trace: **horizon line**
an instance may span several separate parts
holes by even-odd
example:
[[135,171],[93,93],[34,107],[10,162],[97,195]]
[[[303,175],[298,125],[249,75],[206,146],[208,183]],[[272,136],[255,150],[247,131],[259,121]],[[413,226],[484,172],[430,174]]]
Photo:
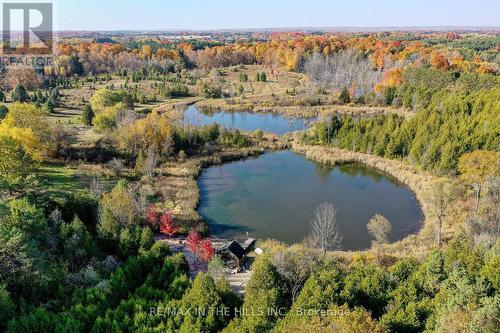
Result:
[[371,31],[380,31],[378,32],[390,31],[394,32],[401,31],[436,29],[444,31],[454,31],[459,30],[463,31],[486,30],[496,30],[500,31],[500,26],[478,25],[442,25],[420,26],[414,26],[335,26],[320,27],[308,26],[286,27],[241,28],[203,28],[201,29],[185,28],[147,29],[149,28],[139,29],[65,29],[53,30],[56,32],[220,32],[218,31],[227,32],[236,31],[240,32],[269,31],[316,31],[328,32],[331,31],[354,31],[358,32]]

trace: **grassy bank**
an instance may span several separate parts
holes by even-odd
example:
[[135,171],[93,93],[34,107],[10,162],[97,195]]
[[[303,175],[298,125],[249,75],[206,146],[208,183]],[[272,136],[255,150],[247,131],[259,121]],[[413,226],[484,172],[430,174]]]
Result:
[[256,101],[238,98],[230,99],[204,99],[196,102],[196,106],[203,109],[216,110],[221,110],[235,112],[245,112],[272,113],[279,114],[289,118],[295,118],[299,117],[304,118],[324,117],[333,115],[360,116],[371,116],[383,114],[395,113],[404,117],[411,117],[413,113],[405,109],[390,107],[376,107],[368,106],[346,105],[279,105],[279,103]]

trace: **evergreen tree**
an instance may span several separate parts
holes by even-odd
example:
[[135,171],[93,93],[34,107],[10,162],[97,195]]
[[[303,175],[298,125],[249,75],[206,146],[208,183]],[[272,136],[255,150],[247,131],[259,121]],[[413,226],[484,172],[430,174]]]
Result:
[[392,105],[393,102],[396,94],[396,88],[394,87],[389,87],[384,90],[384,99],[385,105]]
[[348,89],[345,86],[341,91],[341,92],[338,98],[339,102],[345,104],[350,103],[351,100],[350,97]]
[[36,94],[35,92],[36,96],[36,100],[42,102],[44,101],[44,98],[40,89],[37,89]]
[[8,109],[5,105],[0,105],[0,120],[4,119],[6,117],[9,110]]
[[18,84],[15,89],[12,96],[13,101],[17,101],[22,103],[26,102],[28,97],[27,94],[26,90],[22,85]]
[[237,89],[237,93],[238,95],[242,95],[244,91],[244,89],[243,85],[240,84]]
[[92,109],[92,107],[88,104],[87,103],[84,107],[82,117],[83,123],[88,126],[92,126],[92,122],[95,115]]
[[56,106],[58,102],[60,96],[58,87],[56,87],[52,89],[50,93],[50,100],[53,105]]
[[50,99],[48,100],[47,101],[44,106],[45,110],[49,113],[53,113],[54,111],[54,105]]

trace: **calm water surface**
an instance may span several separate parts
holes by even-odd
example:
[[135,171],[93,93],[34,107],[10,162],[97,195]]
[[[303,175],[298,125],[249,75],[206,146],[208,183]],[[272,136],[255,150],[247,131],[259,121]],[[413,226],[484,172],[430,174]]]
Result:
[[282,134],[295,131],[307,129],[311,123],[316,118],[300,118],[288,119],[280,115],[269,113],[264,114],[248,112],[205,111],[199,110],[196,106],[192,105],[184,112],[183,124],[201,126],[216,123],[225,128],[231,128],[246,131],[254,131],[260,129],[266,132],[277,134]]
[[418,231],[423,215],[413,192],[389,176],[361,165],[351,165],[332,167],[314,163],[290,151],[281,151],[265,154],[257,158],[233,162],[205,169],[199,179],[201,198],[199,211],[208,223],[212,235],[225,238],[245,237],[247,232],[252,237],[261,239],[272,238],[289,243],[300,242],[310,231],[310,223],[315,208],[321,203],[326,201],[334,203],[337,208],[337,217],[343,238],[342,248],[347,250],[364,249],[370,246],[371,240],[366,228],[367,221],[378,212],[391,220],[393,228],[390,238],[394,241],[401,239],[410,234]]

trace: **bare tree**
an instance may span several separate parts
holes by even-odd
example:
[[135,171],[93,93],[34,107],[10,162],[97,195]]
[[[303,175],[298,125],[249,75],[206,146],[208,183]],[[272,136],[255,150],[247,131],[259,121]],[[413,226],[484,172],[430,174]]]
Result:
[[127,130],[129,125],[136,121],[138,118],[139,120],[139,116],[136,111],[125,109],[118,111],[115,120],[117,127],[125,127],[125,130]]
[[340,248],[342,237],[339,231],[336,218],[336,207],[331,203],[326,202],[319,205],[316,209],[314,218],[311,222],[311,234],[309,240],[312,244],[314,246],[322,250],[325,255],[327,250],[334,250]]
[[369,232],[374,238],[377,245],[377,261],[381,262],[380,261],[380,254],[381,244],[388,242],[388,237],[392,229],[390,221],[380,214],[376,214],[376,215],[372,217],[367,225],[367,228]]
[[324,56],[317,52],[316,52],[309,58],[308,58],[304,64],[304,71],[319,87],[323,88],[327,88],[331,80],[331,73],[329,68],[329,64],[327,60]]
[[158,163],[158,155],[155,148],[156,147],[150,146],[147,151],[146,157],[144,161],[143,168],[143,172],[146,177],[150,178],[150,179],[154,177],[154,171]]
[[487,189],[483,207],[481,214],[474,212],[466,219],[468,229],[477,244],[481,243],[484,246],[490,247],[494,245],[500,236],[500,177],[491,177],[487,183]]
[[10,66],[6,76],[5,82],[8,87],[14,89],[18,84],[30,90],[39,87],[41,84],[41,78],[32,67],[26,66]]
[[456,190],[454,186],[450,182],[450,181],[444,178],[439,178],[433,182],[429,198],[432,205],[436,214],[438,222],[437,228],[437,232],[436,237],[437,243],[440,247],[442,240],[442,228],[443,220],[447,213],[451,204],[456,196]]
[[112,158],[107,164],[107,165],[112,171],[115,176],[116,177],[118,177],[120,175],[121,171],[124,167],[124,163],[122,159],[116,158]]
[[[100,52],[96,53],[90,52],[78,52],[77,55],[86,73],[91,74],[108,73],[123,69],[127,69],[130,71],[136,71],[145,68],[161,70],[175,65],[174,61],[170,59],[161,59],[154,56],[151,60],[150,58],[146,59],[139,58],[137,54],[133,54],[126,52],[121,52],[117,54],[112,53],[106,54]],[[56,64],[57,60],[53,63]]]
[[495,177],[491,177],[488,181],[487,186],[486,206],[485,213],[485,220],[488,227],[487,229],[489,232],[497,237],[500,237],[500,176]]
[[305,73],[309,75],[316,84],[323,88],[331,88],[336,90],[340,90],[344,88],[354,88],[354,95],[357,97],[370,93],[375,85],[380,81],[382,73],[373,69],[371,61],[367,58],[362,56],[352,49],[341,51],[330,57],[326,57],[318,53],[314,53],[311,57],[306,60],[303,68]]
[[167,156],[172,156],[175,151],[175,143],[172,136],[167,136],[161,145],[160,149],[161,153]]
[[317,251],[306,248],[301,245],[295,245],[286,249],[282,252],[277,253],[273,258],[273,263],[277,270],[284,278],[292,297],[292,303],[294,302],[296,297],[306,281],[312,273],[313,266],[317,261]]

